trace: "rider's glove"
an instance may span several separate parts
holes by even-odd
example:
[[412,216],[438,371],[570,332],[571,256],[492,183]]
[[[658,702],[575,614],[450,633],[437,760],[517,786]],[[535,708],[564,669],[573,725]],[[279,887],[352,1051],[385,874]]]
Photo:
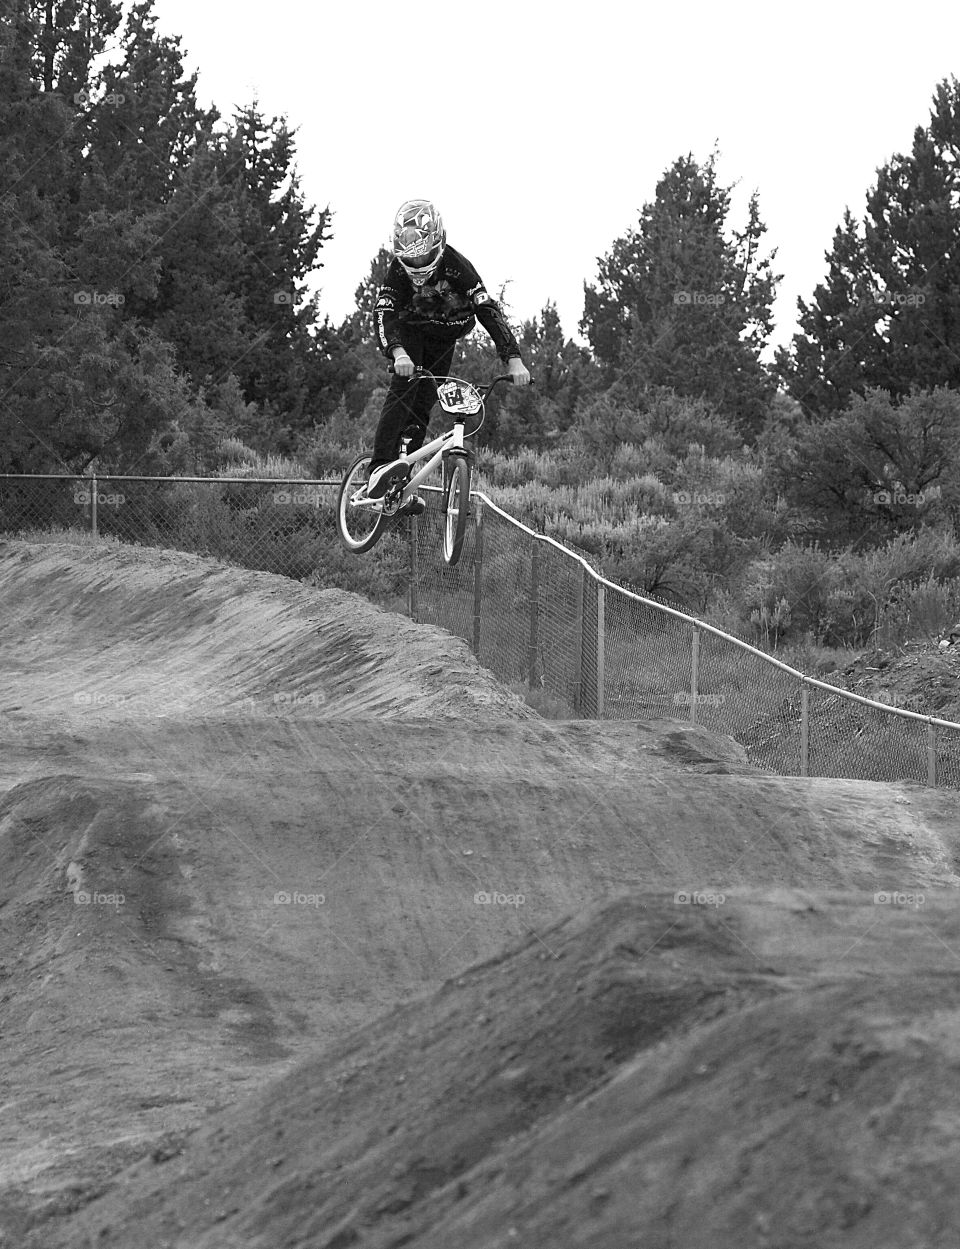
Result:
[[527,385],[530,381],[530,374],[519,357],[511,357],[507,362],[507,371],[514,385],[523,386]]
[[394,357],[394,368],[395,374],[401,377],[408,378],[412,376],[415,370],[415,366],[412,359],[404,349],[398,348]]

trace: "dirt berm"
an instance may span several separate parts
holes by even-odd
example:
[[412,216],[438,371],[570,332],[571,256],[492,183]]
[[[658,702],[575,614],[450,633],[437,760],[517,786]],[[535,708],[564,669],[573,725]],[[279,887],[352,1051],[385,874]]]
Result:
[[595,1246],[955,1246],[960,1230],[957,1189],[960,934],[957,795],[910,785],[777,778],[754,770],[736,744],[675,722],[545,723],[475,664],[464,642],[378,610],[357,598],[168,551],[0,543],[0,1246],[102,1247]]

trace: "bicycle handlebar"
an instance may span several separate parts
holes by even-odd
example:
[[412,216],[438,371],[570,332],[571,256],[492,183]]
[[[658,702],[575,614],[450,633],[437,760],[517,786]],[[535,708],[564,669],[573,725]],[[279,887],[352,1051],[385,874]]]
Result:
[[[503,374],[495,378],[486,386],[482,388],[478,388],[481,392],[483,398],[485,399],[496,386],[501,382],[507,381],[512,383],[512,375],[508,374]],[[532,384],[532,380],[529,384]]]
[[[485,386],[475,386],[484,403],[488,396],[499,383],[505,381],[512,382],[512,374],[503,374],[498,376]],[[405,381],[412,382],[421,377],[426,376],[436,380],[433,374],[423,366],[416,366],[412,375]],[[388,373],[395,374],[394,362],[388,365]],[[528,384],[533,385],[532,377]]]

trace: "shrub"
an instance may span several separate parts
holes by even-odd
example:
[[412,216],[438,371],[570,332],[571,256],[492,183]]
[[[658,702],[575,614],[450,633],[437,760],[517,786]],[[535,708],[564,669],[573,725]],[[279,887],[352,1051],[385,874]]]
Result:
[[775,643],[789,632],[802,634],[809,633],[816,638],[822,639],[829,610],[827,601],[832,591],[838,588],[844,576],[838,564],[816,544],[804,546],[789,541],[776,555],[754,562],[748,572],[743,601],[751,623],[761,640]]
[[960,543],[946,531],[925,530],[913,536],[901,535],[874,550],[861,553],[849,549],[835,557],[818,546],[788,542],[775,554],[754,562],[749,570],[743,596],[743,607],[758,637],[773,644],[806,635],[824,646],[861,646],[882,635],[893,645],[915,636],[933,637],[954,620],[958,604],[955,587],[960,583]]

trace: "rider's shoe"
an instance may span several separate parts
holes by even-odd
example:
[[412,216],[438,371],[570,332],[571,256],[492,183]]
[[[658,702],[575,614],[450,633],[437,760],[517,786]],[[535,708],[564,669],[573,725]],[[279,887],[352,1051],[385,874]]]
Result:
[[423,514],[426,510],[426,503],[422,496],[416,495],[412,495],[398,510],[396,515],[415,516]]
[[381,498],[393,483],[405,480],[409,475],[410,468],[407,460],[399,459],[377,467],[370,474],[366,491],[369,498]]

